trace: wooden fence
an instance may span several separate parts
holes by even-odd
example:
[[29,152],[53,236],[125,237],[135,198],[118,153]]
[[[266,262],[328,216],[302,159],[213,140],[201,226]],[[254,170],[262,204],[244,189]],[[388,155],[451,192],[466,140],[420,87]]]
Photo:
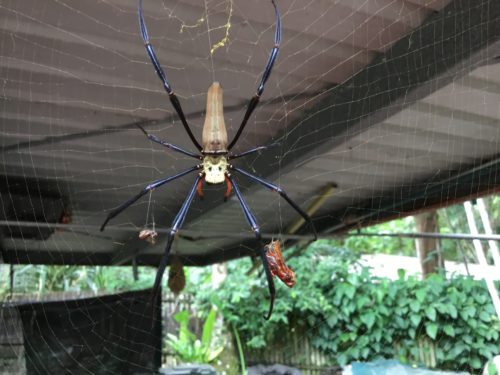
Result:
[[[260,350],[244,350],[245,358],[247,365],[258,364],[281,364],[294,367],[300,369],[304,375],[318,375],[327,374],[326,370],[330,368],[328,358],[319,351],[313,347],[305,335],[300,335],[295,333],[288,335],[283,341],[287,345],[275,345],[272,349]],[[190,321],[190,329],[199,336],[202,329],[203,321],[195,318],[196,312],[193,307],[193,301],[191,296],[183,294],[176,296],[169,292],[164,294],[162,299],[163,329],[163,338],[168,333],[178,335],[178,325],[173,318],[176,313],[186,309],[193,317]],[[165,366],[173,366],[178,364],[174,355],[164,343],[162,361]],[[235,374],[240,373],[235,370]],[[331,374],[337,373],[332,371]]]
[[17,308],[0,308],[0,375],[22,375],[26,374],[26,370],[24,350],[24,342],[21,318]]
[[247,350],[245,354],[246,361],[250,364],[281,364],[297,368],[301,370],[302,374],[307,375],[321,375],[327,372],[327,369],[333,367],[330,360],[318,350],[313,347],[308,338],[300,334],[295,333],[293,334],[287,334],[285,339],[286,345],[275,344],[272,348],[267,347],[263,350]]

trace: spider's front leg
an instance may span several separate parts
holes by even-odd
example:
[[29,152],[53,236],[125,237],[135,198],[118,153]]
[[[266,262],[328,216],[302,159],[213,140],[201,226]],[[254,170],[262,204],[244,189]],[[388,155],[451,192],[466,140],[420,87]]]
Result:
[[148,139],[165,147],[172,150],[194,158],[197,159],[201,159],[201,155],[193,153],[189,151],[187,151],[181,148],[180,147],[162,140],[155,135],[148,132],[141,126],[141,125],[137,124],[136,125],[144,134]]
[[192,132],[187,121],[179,100],[172,89],[166,75],[161,66],[153,47],[150,42],[148,32],[143,14],[142,5],[142,0],[138,0],[138,10],[140,30],[143,41],[148,55],[158,76],[163,83],[166,92],[168,93],[170,101],[183,125],[185,130],[192,142],[199,151],[202,151],[202,147],[198,142]]
[[273,277],[266,254],[265,245],[261,237],[260,230],[255,218],[247,204],[244,200],[242,196],[238,186],[234,180],[229,173],[225,173],[228,179],[232,186],[239,201],[247,221],[250,225],[254,233],[259,245],[259,254],[261,258],[265,272],[269,290],[270,296],[270,305],[268,315],[264,317],[267,321],[271,316],[273,309],[275,297],[275,287]]
[[101,226],[100,231],[104,230],[108,222],[129,207],[143,196],[149,192],[153,191],[153,190],[185,175],[201,168],[201,165],[197,165],[188,169],[173,176],[158,180],[153,182],[148,185],[137,194],[110,212]]
[[281,41],[281,25],[280,14],[277,6],[275,0],[271,0],[273,6],[275,11],[275,30],[274,45],[270,53],[267,63],[256,92],[248,104],[242,121],[235,136],[228,146],[228,150],[231,150],[237,142],[243,131],[251,115],[257,106],[260,100],[260,98],[264,90],[265,85],[271,73],[272,68],[277,57]]

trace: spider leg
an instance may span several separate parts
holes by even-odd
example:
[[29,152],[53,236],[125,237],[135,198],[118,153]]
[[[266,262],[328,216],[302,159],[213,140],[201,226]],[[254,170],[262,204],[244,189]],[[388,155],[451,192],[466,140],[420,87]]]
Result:
[[230,195],[232,190],[232,185],[227,176],[227,174],[225,178],[226,184],[226,191],[224,195],[224,202],[226,202]]
[[310,226],[313,231],[315,239],[317,239],[317,233],[314,225],[309,215],[300,208],[286,193],[282,188],[270,182],[256,176],[244,170],[234,166],[231,166],[231,168],[253,180],[259,183],[272,191],[276,192],[286,200],[303,218]]
[[199,181],[197,185],[197,193],[200,199],[203,200],[204,198],[203,187],[204,175]]
[[176,216],[173,222],[170,230],[168,234],[167,242],[164,253],[160,261],[156,275],[152,293],[151,298],[151,302],[153,302],[159,290],[163,274],[168,264],[168,258],[169,254],[175,235],[183,224],[187,215],[190,206],[196,193],[197,187],[199,182],[203,176],[201,173],[197,177],[188,195]]
[[264,317],[267,321],[271,316],[274,304],[275,296],[275,287],[272,273],[271,272],[267,258],[265,255],[266,254],[265,245],[261,237],[260,230],[255,218],[247,204],[243,198],[240,191],[238,186],[232,177],[228,173],[227,176],[230,181],[238,199],[247,221],[251,227],[259,244],[259,252],[267,279],[270,296],[270,305],[268,315]]
[[242,122],[235,136],[228,146],[228,150],[231,150],[236,143],[245,127],[252,113],[256,107],[264,90],[265,84],[269,77],[271,73],[272,68],[277,57],[281,40],[281,25],[280,14],[276,4],[275,0],[271,0],[275,10],[275,25],[276,23],[274,42],[274,46],[271,51],[262,77],[255,94],[250,101],[248,105]]
[[110,212],[101,226],[100,231],[103,231],[108,222],[134,203],[140,198],[146,194],[150,191],[156,188],[168,183],[189,173],[196,170],[200,169],[200,166],[197,165],[175,175],[170,177],[158,180],[153,182],[148,185],[136,195],[131,198]]
[[268,144],[270,145],[261,146],[248,150],[239,154],[235,154],[231,155],[228,156],[228,160],[231,160],[249,155],[250,154],[276,146],[277,146],[281,143],[275,142],[277,143]]
[[180,119],[189,137],[197,149],[201,152],[202,147],[195,138],[188,124],[180,103],[177,97],[173,91],[162,68],[153,48],[150,43],[147,29],[143,15],[142,6],[142,0],[138,0],[138,12],[141,35],[145,45],[146,50],[158,76],[162,81],[165,89],[169,96],[170,100]]
[[172,150],[183,154],[197,159],[201,159],[200,155],[185,150],[175,145],[169,143],[160,139],[156,135],[148,133],[143,127],[138,124],[135,125],[147,136],[147,138],[150,140]]

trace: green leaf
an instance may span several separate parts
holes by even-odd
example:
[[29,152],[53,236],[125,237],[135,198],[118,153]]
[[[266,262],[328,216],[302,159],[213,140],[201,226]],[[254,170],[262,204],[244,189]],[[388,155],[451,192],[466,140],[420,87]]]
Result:
[[342,333],[339,338],[341,342],[347,342],[351,340],[351,336],[350,333]]
[[482,367],[482,363],[480,359],[476,356],[475,356],[471,359],[470,363],[471,367],[475,369],[478,369]]
[[473,337],[471,335],[467,334],[465,335],[463,335],[462,338],[463,341],[470,345],[472,345],[473,341]]
[[382,337],[382,330],[380,329],[375,329],[372,333],[373,337],[375,338],[376,342],[379,342]]
[[433,339],[436,339],[438,329],[438,325],[434,323],[430,323],[425,325],[425,329],[428,336]]
[[410,303],[410,307],[413,312],[418,312],[420,310],[421,306],[420,302],[417,300],[412,300]]
[[434,307],[430,306],[429,306],[425,309],[425,313],[428,318],[432,321],[435,321],[436,319],[436,311]]
[[327,317],[327,323],[330,328],[334,328],[338,321],[338,318],[336,314],[332,314]]
[[370,348],[369,348],[366,347],[361,350],[361,356],[363,359],[367,359],[370,353]]
[[450,316],[454,319],[456,319],[458,315],[457,310],[455,306],[451,304],[452,305],[448,305],[448,312]]
[[188,311],[181,311],[174,315],[174,320],[176,320],[179,324],[179,341],[183,343],[184,344],[188,343],[196,338],[194,334],[190,332],[188,327],[189,319],[189,315]]
[[375,315],[372,311],[369,312],[365,314],[360,316],[361,321],[366,325],[368,329],[371,329],[375,321]]
[[398,328],[405,330],[408,328],[409,324],[408,320],[407,319],[400,316],[396,316],[394,319],[394,321],[396,324]]
[[216,318],[217,312],[215,308],[216,307],[212,307],[203,326],[201,344],[206,347],[210,347],[210,342],[211,344],[213,330]]
[[416,335],[416,330],[412,328],[409,328],[407,331],[408,334],[410,338],[415,339]]
[[336,359],[339,365],[340,364],[342,366],[346,365],[348,360],[347,359],[347,355],[343,353],[342,353],[338,355],[337,355]]
[[367,296],[365,296],[362,295],[358,297],[356,301],[357,309],[360,310],[366,305],[367,305],[370,300]]
[[485,304],[488,300],[487,296],[486,296],[483,294],[478,294],[474,296],[476,302],[481,305]]
[[475,315],[476,311],[476,309],[474,306],[470,306],[470,305],[465,307],[461,310],[460,314],[464,320],[467,320]]
[[417,289],[415,293],[417,300],[421,303],[423,303],[425,299],[426,294],[426,290],[422,289]]
[[266,342],[262,336],[260,335],[254,335],[247,343],[247,345],[248,347],[256,349],[263,348],[266,346]]
[[490,333],[491,338],[495,341],[497,341],[500,335],[499,331],[500,331],[500,330],[496,330],[492,330]]
[[417,327],[420,323],[421,319],[421,316],[416,314],[411,314],[410,317],[411,323],[412,321],[413,326]]
[[457,358],[468,348],[468,346],[462,343],[458,342],[457,344],[452,347],[451,351],[453,355]]
[[349,299],[353,299],[353,298],[355,294],[356,288],[352,285],[347,284],[346,289],[346,294]]
[[344,283],[340,283],[337,287],[337,297],[341,297],[344,295],[351,299],[354,297],[355,292],[355,288],[353,285],[343,282]]
[[382,305],[378,305],[378,311],[380,315],[388,316],[392,315],[392,310],[391,310],[386,306]]
[[398,277],[400,280],[404,280],[405,279],[406,271],[403,269],[398,269],[397,271]]
[[448,336],[454,337],[455,335],[455,331],[452,325],[446,324],[448,325],[444,325],[443,330]]
[[485,322],[489,322],[491,321],[491,317],[490,314],[489,314],[485,311],[481,311],[479,315],[480,319]]

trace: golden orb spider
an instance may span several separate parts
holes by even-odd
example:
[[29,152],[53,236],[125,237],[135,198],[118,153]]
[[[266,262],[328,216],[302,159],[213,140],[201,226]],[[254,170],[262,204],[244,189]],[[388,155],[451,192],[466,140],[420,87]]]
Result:
[[168,257],[175,235],[181,227],[196,193],[203,198],[202,184],[221,184],[226,183],[227,189],[223,197],[227,200],[233,188],[247,221],[251,227],[259,244],[259,254],[262,261],[266,276],[270,295],[270,304],[269,311],[265,319],[269,319],[272,313],[275,296],[275,288],[273,278],[273,274],[266,256],[267,250],[261,236],[259,226],[249,207],[243,198],[239,188],[230,172],[235,171],[277,193],[287,201],[310,225],[316,238],[316,231],[310,218],[286,193],[282,188],[229,163],[230,161],[256,152],[265,149],[270,146],[260,146],[235,155],[230,152],[242,133],[264,90],[265,83],[268,79],[277,56],[281,39],[281,24],[279,11],[274,0],[270,0],[274,7],[276,20],[274,45],[272,49],[256,92],[249,102],[241,124],[235,136],[229,144],[223,114],[223,91],[218,82],[214,82],[208,90],[205,122],[203,126],[202,145],[199,144],[189,127],[180,103],[169,83],[150,42],[142,10],[142,0],[138,0],[138,11],[140,30],[147,53],[168,95],[171,102],[189,137],[199,153],[190,152],[160,139],[156,136],[147,132],[142,126],[138,126],[148,139],[172,150],[202,161],[201,163],[172,176],[152,182],[137,194],[110,212],[101,227],[102,232],[109,221],[150,191],[188,174],[194,171],[199,171],[193,185],[174,220],[170,229],[164,253],[159,263],[152,294],[153,300],[159,289],[163,274],[168,263]]

